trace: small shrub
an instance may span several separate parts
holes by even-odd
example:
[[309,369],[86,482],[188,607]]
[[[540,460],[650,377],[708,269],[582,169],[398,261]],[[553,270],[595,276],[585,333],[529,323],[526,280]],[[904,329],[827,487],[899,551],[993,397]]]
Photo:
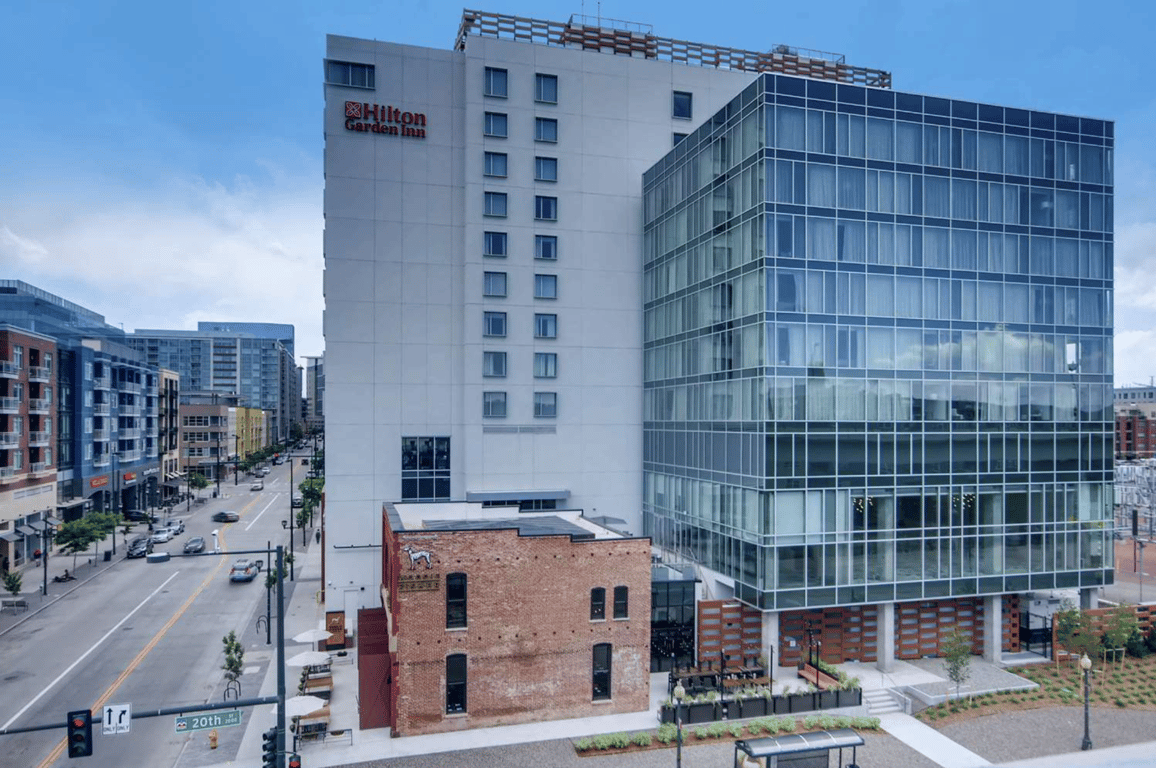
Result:
[[593,748],[600,750],[607,750],[613,746],[612,739],[610,734],[601,734],[593,737]]
[[794,717],[782,717],[780,721],[779,729],[783,732],[788,733],[793,733],[797,727],[797,723]]
[[803,728],[808,731],[815,730],[820,718],[814,715],[808,715],[803,718]]
[[700,740],[705,740],[709,738],[707,728],[703,727],[694,729],[694,733],[695,737]]
[[676,741],[677,737],[677,726],[673,723],[667,723],[662,725],[657,729],[656,738],[661,744],[667,745]]
[[733,738],[737,739],[743,736],[745,729],[745,725],[739,722],[735,722],[730,725],[728,730]]
[[640,732],[635,734],[631,738],[632,743],[641,747],[647,747],[651,746],[653,739],[652,733],[647,732]]
[[852,720],[851,716],[841,715],[833,718],[834,722],[834,727],[839,728],[848,728],[852,727]]
[[823,730],[832,730],[835,726],[835,717],[825,714],[819,716],[818,720],[819,722],[819,728]]
[[1117,698],[1114,702],[1117,707],[1122,708],[1126,708],[1127,704],[1123,699]]
[[574,742],[575,750],[582,752],[590,750],[594,745],[593,740],[589,738],[583,738]]
[[727,724],[719,721],[708,726],[708,732],[712,738],[721,738],[727,731]]

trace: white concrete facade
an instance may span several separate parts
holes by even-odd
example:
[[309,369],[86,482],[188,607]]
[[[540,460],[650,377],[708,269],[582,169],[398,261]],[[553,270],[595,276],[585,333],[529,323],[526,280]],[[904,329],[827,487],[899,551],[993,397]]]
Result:
[[[401,437],[450,437],[451,500],[479,493],[569,491],[557,506],[624,518],[630,531],[641,534],[642,436],[641,174],[669,150],[675,133],[688,133],[758,75],[509,40],[470,36],[465,51],[449,51],[329,36],[327,60],[374,65],[375,89],[325,85],[325,157],[326,515],[326,608],[347,611],[347,627],[355,618],[354,609],[379,605],[381,504],[401,500]],[[426,116],[424,139],[346,130],[345,101],[376,104]],[[507,70],[508,98],[483,96],[485,67]],[[557,76],[557,104],[535,102],[537,73]],[[534,352],[557,353],[557,378],[534,378]],[[506,391],[506,417],[483,418],[485,391]],[[482,256],[486,231],[507,232],[506,258]],[[534,392],[557,392],[557,417],[535,418]],[[484,351],[506,352],[505,378],[483,376]],[[506,312],[506,337],[483,337],[485,311]],[[693,93],[692,120],[672,118],[672,91]],[[535,195],[557,197],[557,221],[535,221]],[[506,297],[483,297],[486,271],[506,272]],[[508,138],[483,136],[487,111],[507,115]],[[535,117],[558,120],[557,143],[535,142]],[[557,260],[535,259],[535,234],[558,237]],[[507,194],[506,218],[484,216],[485,192]],[[485,152],[507,154],[507,177],[485,177]],[[557,158],[557,182],[535,181],[535,157]],[[535,275],[557,275],[557,299],[535,299]],[[557,314],[557,337],[535,338],[535,313]]]

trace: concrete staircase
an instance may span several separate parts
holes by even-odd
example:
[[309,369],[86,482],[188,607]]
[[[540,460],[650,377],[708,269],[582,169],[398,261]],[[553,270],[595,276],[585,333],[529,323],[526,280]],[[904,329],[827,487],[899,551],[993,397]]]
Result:
[[895,698],[888,689],[877,689],[873,690],[865,690],[863,696],[863,700],[867,707],[870,716],[877,716],[892,713],[902,712],[902,708]]

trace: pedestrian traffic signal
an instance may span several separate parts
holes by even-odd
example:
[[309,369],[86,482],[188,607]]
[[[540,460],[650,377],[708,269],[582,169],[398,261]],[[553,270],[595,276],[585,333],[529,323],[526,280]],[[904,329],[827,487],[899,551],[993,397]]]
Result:
[[91,710],[70,711],[67,715],[67,734],[68,754],[69,758],[88,756],[93,754]]
[[277,760],[278,752],[277,739],[278,733],[276,728],[272,728],[265,731],[262,736],[262,768],[277,768],[278,765]]
[[288,768],[301,768],[302,764],[300,755],[295,753],[289,756],[287,764]]

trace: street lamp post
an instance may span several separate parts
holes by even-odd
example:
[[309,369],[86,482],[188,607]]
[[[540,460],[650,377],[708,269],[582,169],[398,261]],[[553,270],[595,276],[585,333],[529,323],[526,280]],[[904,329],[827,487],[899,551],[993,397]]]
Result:
[[290,499],[289,530],[290,535],[289,540],[289,560],[290,564],[289,569],[290,581],[294,581],[294,544],[293,540],[294,516],[293,500],[294,492],[293,465],[294,461],[294,457],[291,451],[287,451],[290,468]]
[[1090,681],[1089,676],[1092,663],[1085,652],[1080,660],[1080,666],[1083,671],[1084,681],[1084,732],[1081,750],[1086,751],[1093,748],[1089,730],[1089,703]]
[[216,466],[215,470],[216,478],[216,497],[220,497],[220,476],[221,472],[220,449],[221,432],[218,430],[216,433]]
[[675,707],[675,720],[677,735],[676,760],[676,768],[681,768],[681,758],[683,738],[682,734],[681,711],[682,701],[685,696],[686,692],[680,681],[675,686],[672,693]]

